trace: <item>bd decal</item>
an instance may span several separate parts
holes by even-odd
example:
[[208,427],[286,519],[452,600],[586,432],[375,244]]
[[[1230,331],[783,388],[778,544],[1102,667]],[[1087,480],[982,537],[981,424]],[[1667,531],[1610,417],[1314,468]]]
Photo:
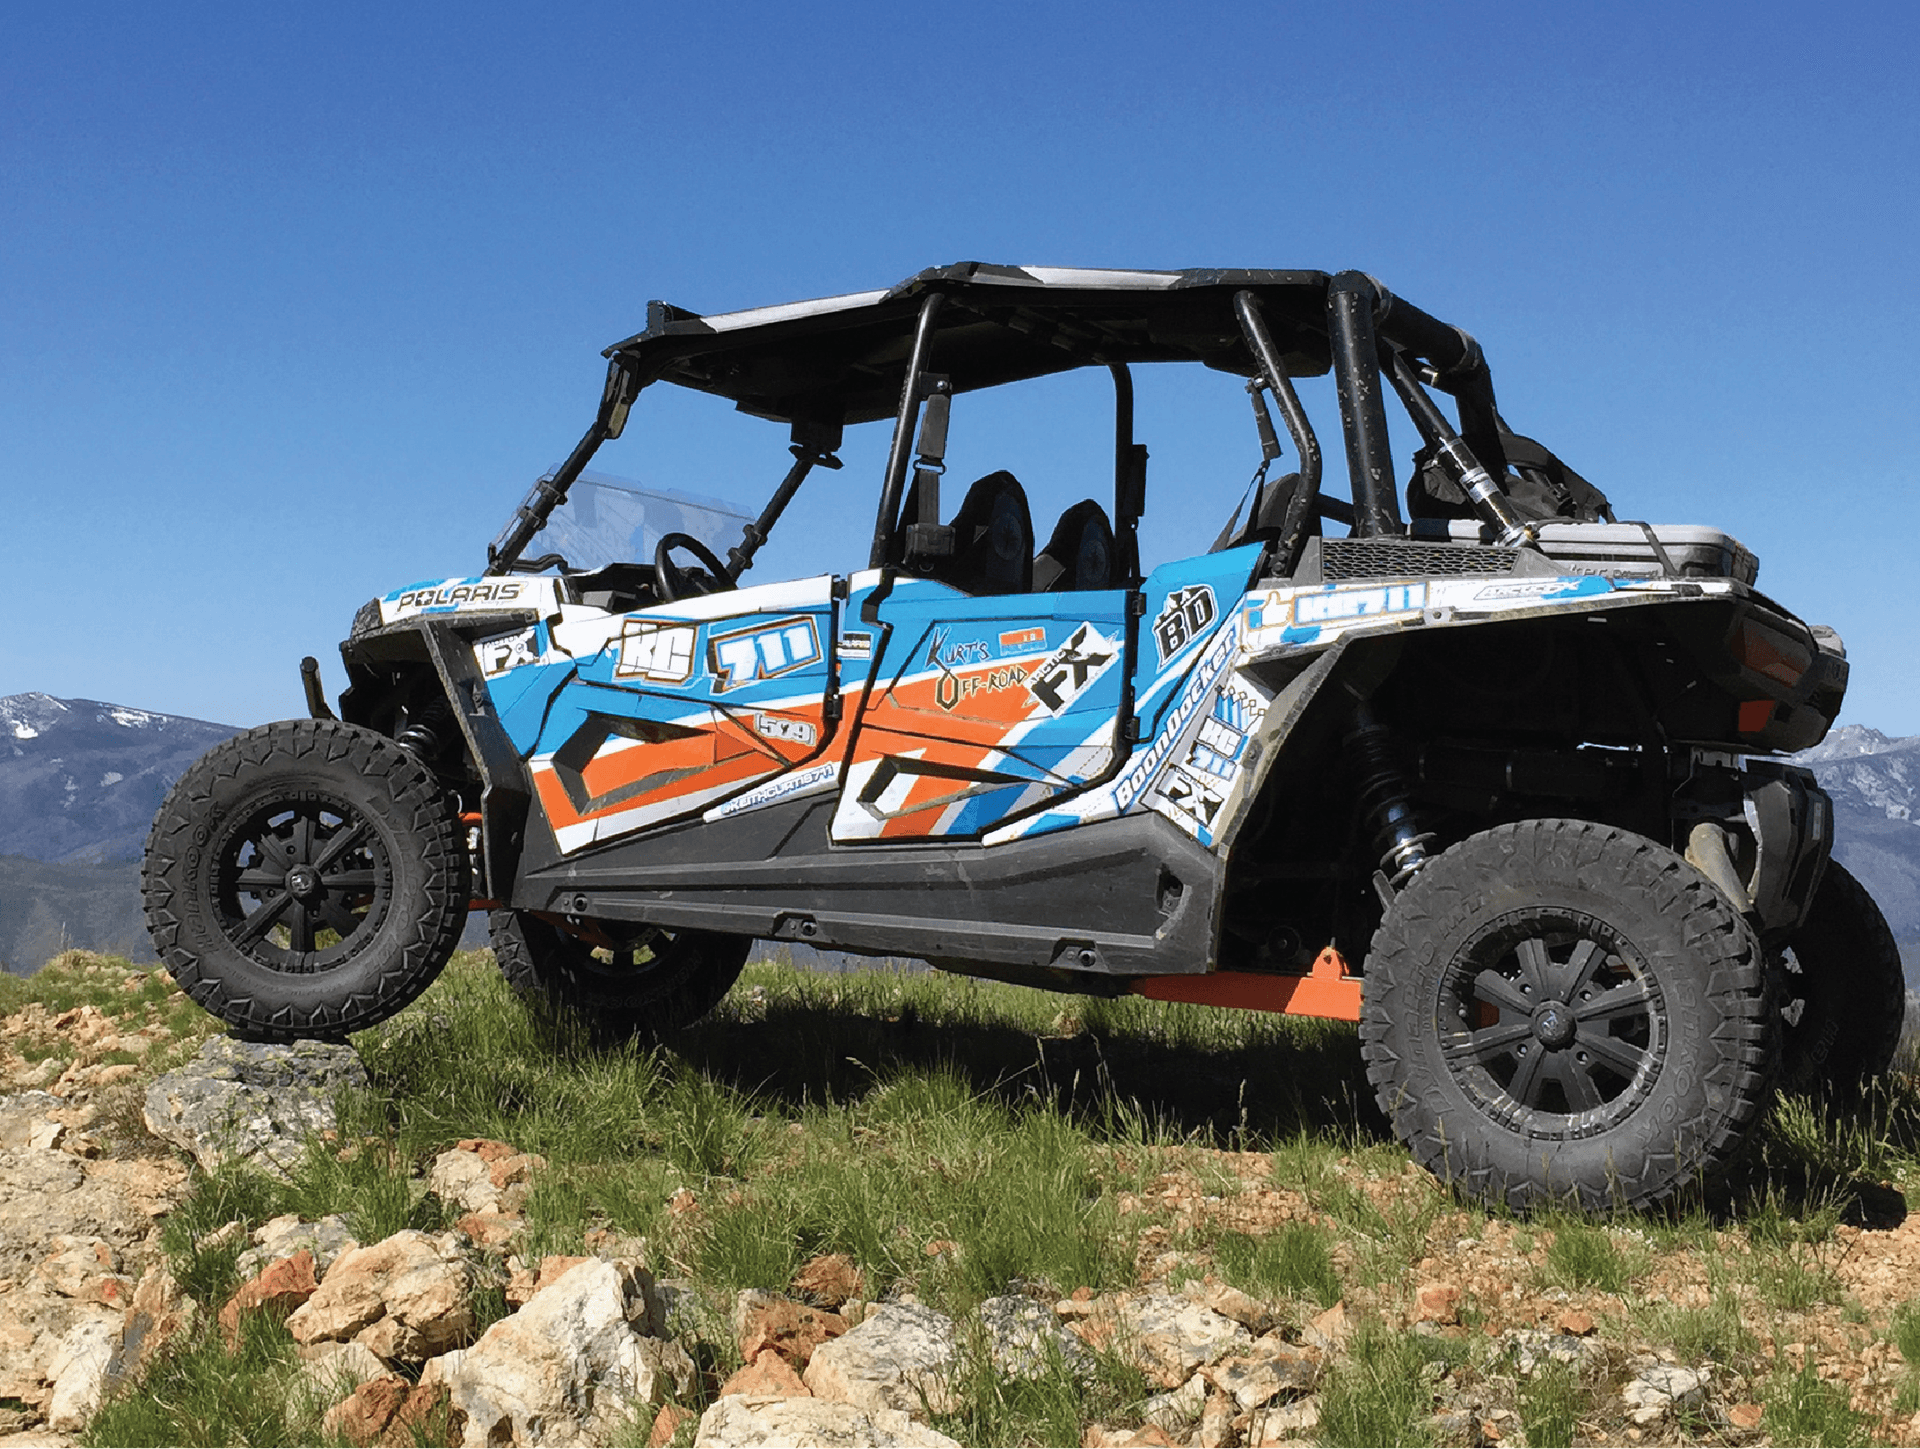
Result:
[[614,673],[616,677],[641,677],[659,682],[682,683],[691,677],[694,665],[695,626],[688,624],[660,624],[632,619],[623,626]]
[[485,677],[492,678],[524,665],[536,662],[539,652],[536,646],[534,628],[525,629],[480,640],[474,646],[482,673]]
[[709,667],[714,677],[714,692],[720,693],[762,680],[778,677],[821,661],[823,657],[814,621],[806,616],[785,618],[732,633],[710,635],[708,643]]
[[1162,666],[1212,624],[1217,616],[1215,597],[1210,586],[1202,584],[1176,589],[1168,597],[1153,626],[1153,632]]
[[841,634],[839,641],[839,650],[841,658],[845,660],[867,660],[872,657],[873,637],[871,633],[863,631],[854,631]]
[[1081,624],[1060,648],[1032,671],[1025,681],[1028,694],[1050,715],[1059,715],[1120,657],[1121,645],[1101,633],[1090,622]]

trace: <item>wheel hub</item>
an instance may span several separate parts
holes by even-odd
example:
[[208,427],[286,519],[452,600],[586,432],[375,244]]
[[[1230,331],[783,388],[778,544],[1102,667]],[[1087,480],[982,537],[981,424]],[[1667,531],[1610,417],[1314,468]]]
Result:
[[286,889],[297,900],[303,903],[309,903],[318,898],[322,892],[322,883],[318,872],[308,865],[294,866],[288,873],[286,879]]
[[1566,1004],[1558,1001],[1543,1004],[1533,1013],[1532,1026],[1534,1037],[1545,1047],[1551,1050],[1562,1050],[1573,1042],[1577,1029],[1576,1018]]

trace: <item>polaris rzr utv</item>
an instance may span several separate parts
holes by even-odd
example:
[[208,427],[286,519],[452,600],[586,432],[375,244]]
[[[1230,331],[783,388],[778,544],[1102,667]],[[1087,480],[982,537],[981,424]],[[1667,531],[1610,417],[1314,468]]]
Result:
[[[617,1030],[668,1030],[700,1017],[727,992],[755,939],[896,956],[1026,985],[1353,1019],[1380,1104],[1420,1162],[1483,1202],[1652,1205],[1726,1167],[1781,1081],[1844,1086],[1888,1066],[1903,1004],[1899,955],[1874,903],[1830,857],[1832,811],[1810,774],[1770,758],[1820,741],[1840,707],[1849,670],[1840,641],[1755,590],[1756,558],[1719,530],[1617,521],[1605,497],[1541,444],[1508,429],[1477,343],[1354,271],[1084,271],[967,264],[926,271],[890,289],[706,317],[654,302],[645,331],[613,346],[599,415],[564,465],[536,485],[474,576],[408,587],[366,604],[352,621],[337,719],[305,661],[310,719],[262,726],[216,748],[181,780],[156,818],[145,862],[146,911],[161,959],[200,1004],[253,1038],[339,1037],[398,1012],[441,971],[471,909],[489,909],[495,953],[511,980]],[[657,382],[709,393],[787,429],[793,463],[737,544],[669,531],[647,557],[587,568],[528,553],[591,458]],[[1036,528],[1021,481],[1001,469],[959,488],[942,474],[973,394],[1083,367],[1111,374],[1112,485]],[[1148,448],[1135,438],[1133,368],[1198,363],[1252,400],[1246,447],[1261,467],[1243,508],[1229,479],[1148,480]],[[870,543],[834,573],[748,586],[747,569],[797,491],[812,482],[876,512]],[[1152,512],[1233,514],[1211,550],[1143,571],[1138,529]],[[1332,373],[1351,496],[1322,490],[1322,450],[1294,380]],[[845,426],[891,419],[891,447],[870,495],[832,478]],[[1418,433],[1403,517],[1385,410],[1393,401]]]

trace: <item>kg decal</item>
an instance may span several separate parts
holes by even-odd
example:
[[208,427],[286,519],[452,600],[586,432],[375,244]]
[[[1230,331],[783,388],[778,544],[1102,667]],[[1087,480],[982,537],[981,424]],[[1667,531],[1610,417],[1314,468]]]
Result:
[[1081,624],[1060,648],[1034,669],[1025,681],[1028,694],[1050,715],[1060,715],[1115,663],[1121,652],[1120,643],[1101,634],[1090,622]]
[[772,679],[820,662],[823,656],[813,618],[798,615],[726,634],[710,634],[708,644],[709,667],[715,679],[714,690],[718,694],[765,679]]
[[1208,628],[1218,616],[1215,598],[1210,586],[1201,584],[1172,591],[1152,627],[1162,666]]
[[863,631],[850,631],[842,634],[839,639],[839,653],[842,660],[867,660],[872,657],[873,637],[871,633]]
[[688,624],[662,624],[630,619],[623,626],[614,672],[617,677],[640,677],[665,683],[683,683],[692,676],[694,665],[695,626]]
[[484,676],[491,678],[525,665],[537,662],[538,654],[533,627],[483,639],[475,642],[476,656]]

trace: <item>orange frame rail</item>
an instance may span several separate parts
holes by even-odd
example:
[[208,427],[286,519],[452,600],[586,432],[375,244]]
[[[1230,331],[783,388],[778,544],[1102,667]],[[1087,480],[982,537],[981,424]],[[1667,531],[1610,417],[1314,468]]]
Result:
[[1330,945],[1321,951],[1308,974],[1301,976],[1228,971],[1191,975],[1167,975],[1138,978],[1132,984],[1133,993],[1156,1000],[1255,1010],[1355,1022],[1360,1018],[1362,978],[1350,975],[1342,954]]

